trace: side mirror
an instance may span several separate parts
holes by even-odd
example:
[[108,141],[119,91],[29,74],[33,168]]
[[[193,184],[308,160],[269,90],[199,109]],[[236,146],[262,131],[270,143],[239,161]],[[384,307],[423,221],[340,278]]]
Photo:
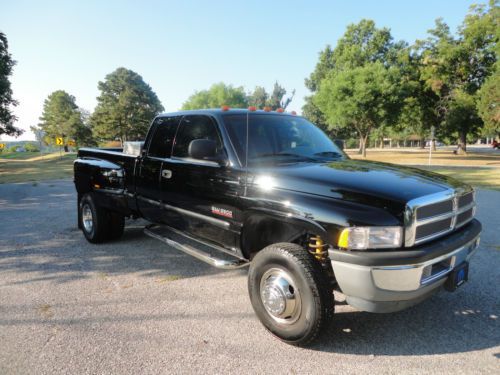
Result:
[[344,150],[344,141],[340,139],[335,139],[334,142],[337,147],[341,150]]
[[215,141],[206,139],[195,139],[190,142],[188,149],[188,153],[191,158],[196,159],[211,161],[215,162],[222,166],[227,166],[227,159],[223,157],[217,155],[217,145]]

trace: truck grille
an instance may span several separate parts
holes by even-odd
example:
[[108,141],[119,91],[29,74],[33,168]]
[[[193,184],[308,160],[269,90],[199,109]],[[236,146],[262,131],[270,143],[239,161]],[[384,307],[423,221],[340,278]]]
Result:
[[466,191],[460,191],[448,190],[444,192],[418,198],[408,202],[405,217],[405,246],[408,247],[434,239],[453,231],[469,222],[474,217],[475,209],[474,192],[470,190]]

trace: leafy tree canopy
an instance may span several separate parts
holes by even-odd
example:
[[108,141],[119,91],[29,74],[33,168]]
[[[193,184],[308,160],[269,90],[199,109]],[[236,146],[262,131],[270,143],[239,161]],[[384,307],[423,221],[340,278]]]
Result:
[[363,19],[359,23],[350,25],[333,50],[329,45],[321,52],[315,69],[304,83],[314,93],[306,99],[306,103],[303,108],[304,115],[321,126],[330,130],[344,129],[348,131],[353,128],[357,130],[361,143],[360,152],[365,153],[365,145],[367,137],[372,130],[381,126],[394,123],[394,115],[401,111],[396,104],[401,104],[401,100],[393,100],[396,95],[399,99],[402,94],[401,87],[397,88],[394,82],[395,77],[401,74],[399,69],[400,57],[407,45],[403,42],[394,42],[389,30],[385,28],[379,29],[372,20]]
[[183,104],[182,109],[187,110],[197,109],[218,108],[224,105],[236,108],[244,108],[248,106],[248,102],[246,94],[243,87],[234,87],[221,82],[211,86],[208,90],[204,90],[196,92],[188,98],[188,100]]
[[234,108],[245,108],[249,106],[254,106],[261,109],[266,106],[274,110],[281,108],[285,109],[292,101],[295,91],[293,89],[291,97],[285,97],[287,90],[276,81],[273,87],[273,91],[269,94],[263,86],[256,86],[253,92],[246,94],[245,90],[242,86],[236,87],[221,82],[211,86],[208,90],[197,91],[187,99],[181,108],[185,110],[194,109],[219,108],[225,105]]
[[156,115],[164,110],[163,106],[155,93],[149,85],[145,83],[142,77],[134,71],[121,67],[106,76],[104,81],[98,83],[100,94],[97,98],[98,103],[90,119],[93,131],[96,136],[102,140],[107,140],[120,139],[122,142],[132,140],[140,140],[144,139],[151,121]]
[[23,131],[20,129],[15,127],[14,123],[17,119],[15,115],[12,112],[12,107],[18,105],[17,101],[13,99],[11,85],[9,79],[9,77],[12,73],[13,68],[16,62],[12,58],[8,51],[8,43],[7,38],[4,33],[0,32],[0,135],[4,134],[16,136],[20,135]]
[[[494,72],[498,53],[500,11],[497,0],[493,0],[487,5],[473,5],[459,29],[457,37],[451,35],[449,28],[442,20],[438,19],[435,28],[429,31],[430,36],[426,41],[420,42],[421,52],[423,58],[421,71],[422,77],[426,84],[439,98],[436,108],[437,114],[441,120],[441,134],[445,136],[456,136],[459,140],[459,146],[461,150],[466,151],[466,142],[468,134],[476,134],[482,126],[482,122],[473,108],[477,106],[479,89]],[[467,114],[467,118],[458,116]]]
[[331,72],[322,82],[319,90],[314,98],[314,102],[325,115],[328,122],[340,128],[355,128],[363,141],[362,153],[366,155],[365,145],[368,136],[373,129],[386,125],[392,125],[398,118],[398,108],[400,101],[400,90],[399,85],[400,72],[396,67],[386,68],[382,62],[372,62],[359,67],[339,72]]
[[[87,145],[92,144],[91,137],[91,132],[89,127],[85,125],[81,111],[77,106],[75,97],[62,90],[58,90],[50,94],[44,101],[43,111],[38,128],[43,131],[53,144],[57,137],[62,137],[65,141],[72,139],[76,141],[78,145]],[[32,128],[34,131],[39,129]]]
[[495,71],[485,82],[479,92],[478,109],[480,115],[485,125],[483,133],[488,136],[496,136],[500,135],[500,72],[497,67]]

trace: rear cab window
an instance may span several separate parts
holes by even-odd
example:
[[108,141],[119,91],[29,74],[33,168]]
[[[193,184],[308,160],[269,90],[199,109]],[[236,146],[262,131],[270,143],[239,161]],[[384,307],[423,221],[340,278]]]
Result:
[[176,116],[172,117],[165,117],[157,118],[154,123],[155,129],[151,140],[149,146],[148,152],[148,156],[152,157],[163,158],[169,158],[171,154],[176,132],[181,118],[181,116]]
[[201,115],[188,115],[182,119],[175,141],[173,152],[173,156],[177,158],[189,158],[189,154],[188,151],[190,142],[197,139],[206,139],[215,141],[217,144],[217,149],[218,153],[221,153],[223,148],[220,136],[217,128],[213,120],[209,116]]

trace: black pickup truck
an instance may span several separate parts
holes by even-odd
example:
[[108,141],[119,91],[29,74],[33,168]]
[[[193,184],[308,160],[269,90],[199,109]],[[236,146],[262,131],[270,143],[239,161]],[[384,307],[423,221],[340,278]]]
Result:
[[304,345],[312,341],[323,329],[334,311],[333,289],[341,290],[349,304],[361,310],[373,312],[394,312],[416,304],[443,288],[452,291],[467,280],[469,260],[479,244],[481,225],[475,218],[475,195],[471,187],[453,179],[412,168],[380,163],[352,160],[318,128],[303,118],[289,113],[224,108],[163,114],[155,118],[143,145],[137,155],[130,155],[119,149],[80,149],[74,165],[74,178],[78,196],[78,224],[88,241],[98,243],[119,238],[123,232],[125,218],[146,218],[151,224],[145,227],[145,233],[216,267],[230,269],[249,266],[248,287],[251,302],[258,317],[267,329],[282,340],[295,345]]

